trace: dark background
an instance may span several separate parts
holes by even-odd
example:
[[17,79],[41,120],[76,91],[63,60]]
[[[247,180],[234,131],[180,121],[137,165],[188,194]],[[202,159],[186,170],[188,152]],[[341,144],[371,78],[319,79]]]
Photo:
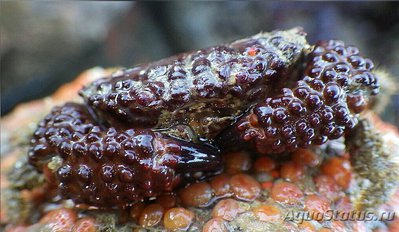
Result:
[[[175,53],[206,47],[248,36],[259,32],[302,26],[308,34],[308,39],[312,43],[319,39],[340,39],[359,48],[364,55],[371,58],[376,65],[390,71],[399,83],[399,3],[393,2],[188,2],[39,2],[0,2],[1,68],[1,115],[7,114],[17,103],[47,96],[63,83],[70,81],[85,69],[95,66],[109,67],[114,66],[131,66],[169,56]],[[399,97],[397,93],[383,114],[385,119],[399,125]]]

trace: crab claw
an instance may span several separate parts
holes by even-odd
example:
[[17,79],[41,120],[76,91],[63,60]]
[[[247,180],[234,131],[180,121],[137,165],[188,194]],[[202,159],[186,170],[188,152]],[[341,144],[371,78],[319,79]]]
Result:
[[253,147],[260,153],[264,154],[273,153],[278,153],[295,150],[299,147],[305,148],[311,145],[320,145],[325,143],[329,140],[338,139],[350,130],[352,130],[358,122],[358,115],[366,108],[370,97],[377,94],[379,89],[379,78],[373,74],[373,63],[368,59],[361,57],[357,48],[350,46],[345,46],[342,41],[331,40],[319,43],[309,55],[303,78],[295,83],[292,88],[283,88],[280,95],[267,98],[256,105],[236,123],[218,138],[220,148],[229,147],[226,141],[230,141],[233,145],[241,143],[232,142],[232,139]]
[[190,144],[181,145],[182,151],[181,155],[178,158],[177,166],[176,168],[177,172],[199,172],[197,171],[203,172],[203,171],[207,172],[218,171],[222,165],[221,157],[217,149],[209,146],[194,144],[190,143]]
[[55,108],[39,125],[31,142],[31,149],[29,153],[29,161],[41,172],[45,166],[51,170],[61,195],[65,198],[71,199],[78,203],[87,203],[94,206],[103,207],[121,207],[132,204],[145,198],[156,196],[172,190],[195,172],[203,172],[210,173],[218,171],[221,166],[221,159],[217,154],[217,150],[205,145],[200,145],[167,136],[159,132],[155,132],[148,129],[139,129],[119,130],[112,127],[105,129],[92,120],[91,116],[84,105],[69,103],[63,106]]

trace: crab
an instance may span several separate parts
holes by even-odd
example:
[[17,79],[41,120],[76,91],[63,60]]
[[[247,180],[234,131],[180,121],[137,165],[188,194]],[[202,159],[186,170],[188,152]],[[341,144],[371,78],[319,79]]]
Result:
[[[223,152],[248,149],[265,156],[280,156],[299,149],[322,145],[329,141],[345,137],[347,141],[360,136],[366,131],[368,121],[362,116],[379,90],[379,80],[373,71],[374,65],[370,60],[361,56],[357,48],[336,40],[322,41],[310,46],[305,39],[306,34],[300,27],[289,30],[264,33],[223,45],[178,55],[156,62],[118,71],[108,77],[99,79],[84,87],[79,93],[85,103],[69,103],[56,107],[39,124],[32,138],[28,158],[30,164],[45,175],[49,182],[53,183],[63,198],[101,208],[123,208],[143,200],[171,192],[179,186],[209,177],[221,172]],[[359,146],[348,142],[348,148],[353,150],[353,161],[361,174],[362,160],[369,159],[371,163],[383,158],[384,170],[378,165],[369,167],[385,176],[390,184],[386,186],[374,186],[372,190],[385,196],[396,184],[392,164],[385,158],[376,156],[373,152],[359,152]],[[371,186],[376,182],[371,178]]]

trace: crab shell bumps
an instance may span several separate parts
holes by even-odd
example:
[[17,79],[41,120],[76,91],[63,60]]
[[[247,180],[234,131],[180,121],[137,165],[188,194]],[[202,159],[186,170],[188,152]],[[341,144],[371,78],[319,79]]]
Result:
[[[310,223],[288,223],[281,219],[291,207],[313,211],[317,209],[364,208],[375,210],[389,199],[397,184],[392,174],[397,168],[380,144],[373,154],[364,154],[365,159],[377,169],[383,164],[386,169],[380,176],[384,176],[389,185],[380,188],[380,178],[372,178],[361,168],[363,160],[356,158],[363,155],[361,140],[373,147],[384,142],[373,131],[362,116],[372,96],[377,94],[379,85],[372,62],[360,56],[358,50],[339,41],[322,41],[313,46],[307,44],[304,32],[298,28],[289,30],[263,33],[227,44],[180,55],[131,69],[119,70],[108,76],[89,83],[79,92],[85,103],[59,102],[39,124],[33,135],[29,151],[29,163],[46,177],[45,185],[51,195],[73,200],[77,204],[112,209],[114,213],[129,212],[127,226],[135,227],[195,230],[203,227],[204,231],[241,229],[247,231],[264,230],[341,228],[351,230],[353,223],[330,223],[314,219]],[[61,208],[46,218],[56,218],[66,214],[71,220],[71,230],[83,222],[94,225],[92,217],[76,220],[78,208],[66,211]],[[356,187],[357,179],[367,179],[377,187]],[[340,138],[347,136],[348,153],[341,149],[344,144]],[[98,227],[105,225],[96,217],[104,211],[98,210],[94,217]],[[378,159],[374,159],[374,154],[384,154]],[[47,198],[39,204],[53,200]],[[376,200],[379,194],[385,199]],[[355,168],[352,173],[351,161]],[[46,225],[48,219],[40,223]]]

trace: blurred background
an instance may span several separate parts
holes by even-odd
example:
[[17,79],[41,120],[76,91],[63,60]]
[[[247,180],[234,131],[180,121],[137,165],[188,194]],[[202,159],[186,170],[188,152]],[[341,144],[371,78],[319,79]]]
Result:
[[[117,66],[130,66],[159,59],[180,52],[197,49],[252,35],[259,32],[302,26],[308,34],[310,44],[320,39],[340,39],[359,48],[364,55],[375,61],[377,67],[381,67],[392,73],[399,84],[399,3],[395,2],[238,2],[111,2],[2,2],[0,7],[1,115],[7,114],[18,103],[46,96],[53,92],[60,85],[71,80],[84,70],[96,66],[108,67]],[[384,113],[384,119],[399,125],[399,95],[396,94]]]

